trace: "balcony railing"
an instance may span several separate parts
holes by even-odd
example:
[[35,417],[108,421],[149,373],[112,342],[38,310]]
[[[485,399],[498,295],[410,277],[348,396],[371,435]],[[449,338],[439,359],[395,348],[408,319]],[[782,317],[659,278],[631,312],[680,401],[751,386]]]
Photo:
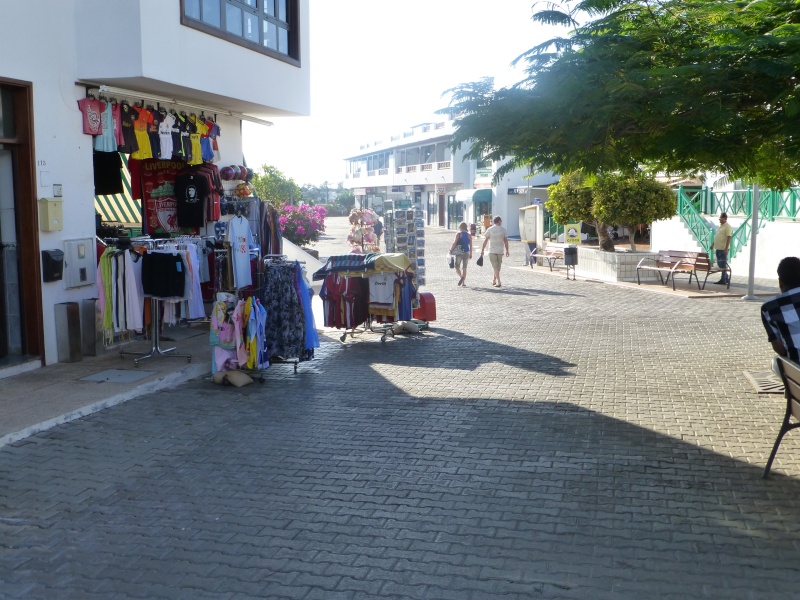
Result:
[[437,170],[443,170],[450,169],[451,167],[451,163],[452,162],[448,161],[437,162]]
[[428,163],[420,165],[420,170],[424,172],[427,171],[432,171],[433,169],[433,164],[431,163]]
[[407,166],[404,171],[408,173],[417,172],[417,165],[410,165],[412,166]]
[[402,174],[404,171],[404,167],[400,166],[399,165],[396,169],[395,173],[398,174]]
[[388,174],[388,168],[383,168],[378,170],[378,174],[379,176]]

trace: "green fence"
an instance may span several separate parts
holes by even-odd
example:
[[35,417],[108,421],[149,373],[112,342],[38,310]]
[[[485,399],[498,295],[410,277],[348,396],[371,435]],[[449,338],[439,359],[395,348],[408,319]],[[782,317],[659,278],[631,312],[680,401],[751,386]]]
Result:
[[[744,190],[724,191],[716,191],[706,188],[699,190],[686,190],[681,186],[677,191],[678,213],[703,250],[713,257],[712,247],[715,230],[707,221],[710,216],[725,212],[730,216],[744,218],[743,222],[733,232],[729,254],[732,260],[748,243],[751,237],[753,197],[753,187]],[[782,220],[797,221],[800,216],[800,188],[792,188],[784,191],[767,189],[759,191],[758,231],[768,222]]]

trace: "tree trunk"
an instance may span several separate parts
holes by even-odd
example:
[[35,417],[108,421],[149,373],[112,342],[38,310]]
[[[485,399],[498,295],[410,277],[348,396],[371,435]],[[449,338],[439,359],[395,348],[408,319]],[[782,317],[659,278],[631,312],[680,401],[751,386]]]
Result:
[[628,230],[629,234],[629,238],[630,248],[632,252],[636,252],[635,238],[636,232],[636,227],[625,226]]
[[616,251],[612,240],[608,235],[606,225],[600,221],[596,221],[594,224],[598,235],[599,247],[602,251],[612,252]]

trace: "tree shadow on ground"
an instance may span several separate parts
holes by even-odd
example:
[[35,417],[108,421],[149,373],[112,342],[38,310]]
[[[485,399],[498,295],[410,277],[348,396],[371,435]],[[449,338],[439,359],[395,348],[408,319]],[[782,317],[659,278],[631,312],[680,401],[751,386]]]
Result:
[[343,345],[340,340],[343,330],[327,330],[321,335],[329,342],[336,340],[340,348],[328,347],[319,350],[323,353],[344,349],[347,353],[346,360],[351,361],[357,360],[360,365],[366,368],[374,362],[404,367],[440,368],[458,370],[473,371],[488,363],[499,363],[531,372],[539,372],[557,376],[574,376],[567,369],[577,365],[545,353],[531,351],[511,345],[494,342],[453,330],[436,328],[422,331],[418,334],[407,334],[387,335],[386,342],[379,342],[381,332],[364,331],[363,326],[354,336],[348,335]]

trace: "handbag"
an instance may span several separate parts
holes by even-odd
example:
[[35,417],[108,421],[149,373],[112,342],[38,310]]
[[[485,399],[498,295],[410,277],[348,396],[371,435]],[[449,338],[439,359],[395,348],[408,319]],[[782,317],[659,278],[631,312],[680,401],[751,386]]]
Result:
[[484,256],[482,253],[478,258],[476,262],[477,265],[481,267],[483,266],[484,262]]
[[455,266],[455,256],[451,255],[449,255],[448,258],[448,264],[450,268],[454,268]]

